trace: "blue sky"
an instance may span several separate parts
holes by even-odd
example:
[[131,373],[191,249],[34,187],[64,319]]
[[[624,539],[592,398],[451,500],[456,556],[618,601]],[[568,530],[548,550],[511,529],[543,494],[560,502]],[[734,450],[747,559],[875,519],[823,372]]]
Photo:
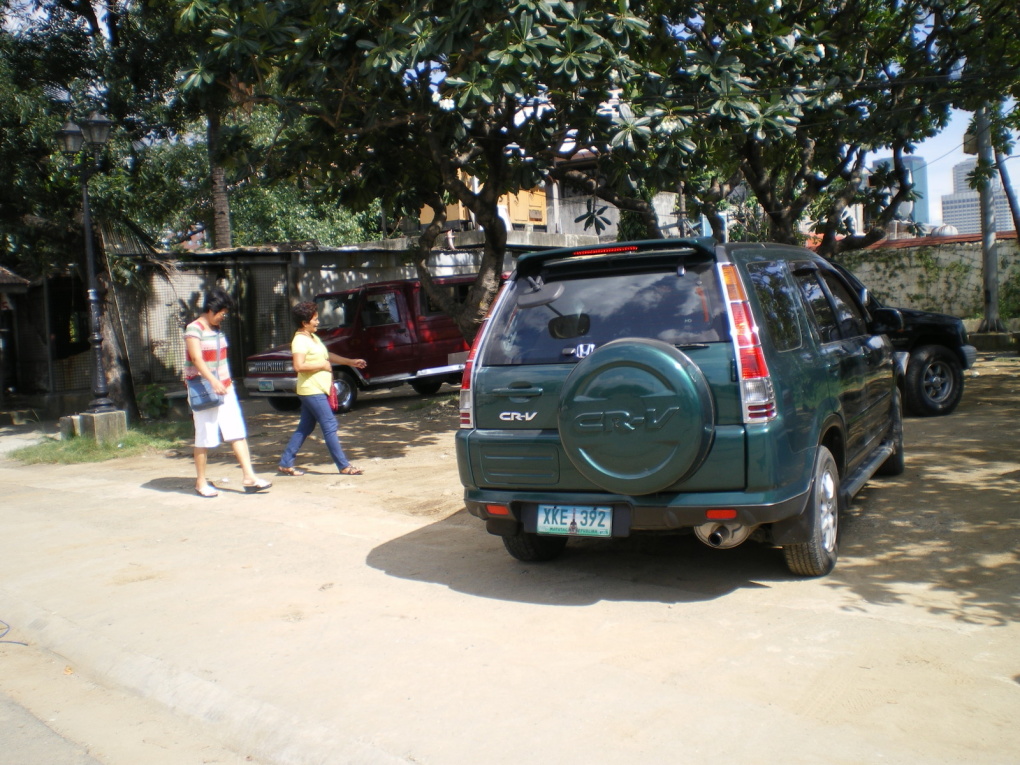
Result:
[[[953,193],[952,168],[969,157],[963,153],[962,144],[964,135],[973,115],[968,112],[954,111],[949,127],[937,136],[918,145],[915,155],[926,160],[928,168],[928,194],[930,223],[941,223],[941,196]],[[1020,147],[1014,145],[1013,154],[1006,165],[1013,187],[1020,187]],[[887,152],[876,152],[874,160],[891,155]]]

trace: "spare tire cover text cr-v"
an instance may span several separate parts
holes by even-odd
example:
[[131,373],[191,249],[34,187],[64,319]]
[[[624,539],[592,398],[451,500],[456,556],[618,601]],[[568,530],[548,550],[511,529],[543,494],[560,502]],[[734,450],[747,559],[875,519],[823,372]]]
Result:
[[561,395],[558,425],[564,452],[581,474],[601,488],[617,493],[637,495],[659,492],[685,478],[698,469],[708,453],[714,437],[715,410],[712,395],[703,374],[690,358],[670,344],[641,338],[625,338],[612,341],[579,362],[566,379]]

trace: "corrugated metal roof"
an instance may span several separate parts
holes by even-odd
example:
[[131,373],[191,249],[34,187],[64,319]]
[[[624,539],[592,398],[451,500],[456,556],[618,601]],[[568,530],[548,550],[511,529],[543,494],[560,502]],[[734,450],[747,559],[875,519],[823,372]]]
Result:
[[31,284],[30,280],[23,278],[6,268],[0,266],[0,287],[19,287],[26,288]]

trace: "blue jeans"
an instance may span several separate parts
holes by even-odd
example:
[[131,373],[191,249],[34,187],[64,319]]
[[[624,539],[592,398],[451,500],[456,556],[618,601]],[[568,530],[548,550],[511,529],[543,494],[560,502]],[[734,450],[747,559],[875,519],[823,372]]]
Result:
[[326,394],[300,395],[301,416],[296,430],[290,438],[279,463],[281,467],[293,467],[296,455],[306,439],[318,424],[329,452],[339,471],[351,465],[344,453],[338,438],[336,417],[329,406]]

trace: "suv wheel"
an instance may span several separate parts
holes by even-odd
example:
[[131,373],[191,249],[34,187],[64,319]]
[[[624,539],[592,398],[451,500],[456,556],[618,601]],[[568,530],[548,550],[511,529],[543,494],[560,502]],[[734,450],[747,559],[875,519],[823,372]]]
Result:
[[911,352],[905,381],[907,406],[910,412],[919,416],[933,416],[950,414],[960,402],[963,390],[963,376],[961,362],[949,348],[937,345],[920,346]]
[[840,505],[840,480],[836,463],[830,451],[825,446],[819,446],[817,455],[811,492],[805,512],[810,514],[810,540],[806,543],[787,545],[782,548],[788,569],[794,574],[801,576],[824,576],[834,568],[838,555],[838,525]]
[[521,531],[514,535],[501,537],[508,553],[517,560],[528,562],[536,562],[553,560],[561,554],[567,543],[567,538],[559,536],[545,536]]

